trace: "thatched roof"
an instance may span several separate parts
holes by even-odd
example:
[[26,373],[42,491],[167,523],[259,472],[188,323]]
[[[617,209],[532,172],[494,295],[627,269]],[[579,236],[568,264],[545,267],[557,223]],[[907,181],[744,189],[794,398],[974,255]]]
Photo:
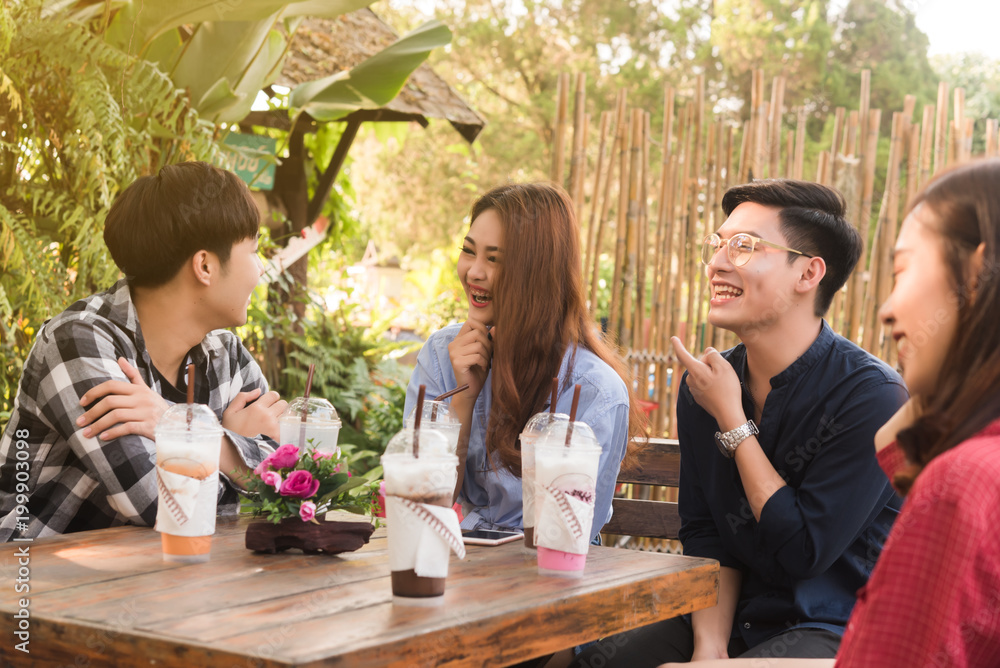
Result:
[[[394,31],[373,12],[366,8],[333,19],[307,18],[301,23],[291,41],[290,49],[280,76],[275,83],[291,88],[301,83],[321,78],[353,67],[395,42],[398,38]],[[382,109],[391,113],[382,116],[386,120],[414,120],[426,122],[426,118],[446,118],[471,144],[486,122],[425,62],[415,70],[399,94]]]

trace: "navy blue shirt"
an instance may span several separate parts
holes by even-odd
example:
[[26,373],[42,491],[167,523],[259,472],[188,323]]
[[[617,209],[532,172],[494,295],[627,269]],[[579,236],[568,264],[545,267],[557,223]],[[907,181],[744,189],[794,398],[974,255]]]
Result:
[[[819,336],[804,354],[770,381],[772,387],[764,405],[757,438],[765,454],[787,484],[767,499],[758,522],[752,514],[735,461],[722,455],[714,440],[718,423],[694,401],[686,383],[682,385],[677,408],[681,461],[679,503],[681,522],[680,538],[686,555],[718,559],[721,565],[742,571],[742,584],[733,629],[751,648],[775,634],[796,627],[819,627],[842,634],[855,601],[855,592],[866,583],[902,503],[876,461],[873,440],[876,432],[908,398],[901,377],[887,365],[832,331],[824,320]],[[743,383],[746,377],[746,348],[741,344],[724,353]],[[753,405],[749,393],[744,389],[744,411],[753,416]]]

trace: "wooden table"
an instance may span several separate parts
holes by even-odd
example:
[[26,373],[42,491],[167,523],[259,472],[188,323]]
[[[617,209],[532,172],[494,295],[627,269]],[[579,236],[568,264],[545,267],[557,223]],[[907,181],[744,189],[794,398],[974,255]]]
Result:
[[[162,562],[159,534],[148,528],[124,527],[0,545],[0,665],[243,667],[267,666],[504,665],[544,655],[614,633],[716,604],[719,566],[711,560],[601,547],[591,547],[583,580],[538,575],[535,557],[525,552],[520,542],[494,547],[469,547],[465,561],[452,558],[444,604],[433,609],[392,605],[385,529],[378,529],[366,547],[340,556],[304,555],[296,551],[275,555],[256,554],[244,548],[245,518],[220,518],[209,563],[181,565]],[[19,599],[28,598],[30,654],[15,650]],[[19,570],[19,550],[28,547],[29,593],[14,592]]]

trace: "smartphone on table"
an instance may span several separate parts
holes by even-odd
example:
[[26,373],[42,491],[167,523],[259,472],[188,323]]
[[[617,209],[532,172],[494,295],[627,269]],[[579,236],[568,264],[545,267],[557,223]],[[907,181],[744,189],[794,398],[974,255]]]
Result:
[[467,530],[462,532],[464,544],[495,546],[523,539],[523,533],[511,531],[479,530]]

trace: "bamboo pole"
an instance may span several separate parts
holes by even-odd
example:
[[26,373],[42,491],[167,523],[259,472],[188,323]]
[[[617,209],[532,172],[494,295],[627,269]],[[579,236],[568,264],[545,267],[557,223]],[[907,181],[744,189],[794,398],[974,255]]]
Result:
[[[862,164],[862,172],[861,203],[858,215],[859,229],[863,241],[868,250],[872,252],[872,245],[869,241],[869,233],[873,201],[878,139],[881,120],[881,110],[876,109],[870,111],[866,120],[864,144],[864,160]],[[854,284],[852,302],[850,306],[849,338],[857,343],[862,343],[862,330],[867,338],[868,333],[867,322],[863,308],[867,291],[864,274],[869,273],[869,279],[867,284],[871,284],[871,258],[868,262],[868,272],[864,271],[866,264],[864,253],[859,263],[860,267],[854,272],[853,279]],[[869,258],[873,257],[873,253],[869,253]]]
[[[584,265],[585,277],[592,264],[593,260],[599,252],[597,231],[603,221],[598,222],[598,216],[601,205],[601,184],[604,173],[608,133],[611,125],[612,113],[604,110],[600,117],[599,142],[590,205],[590,214],[586,230],[586,244]],[[589,307],[592,316],[595,312],[596,295],[592,285],[591,289]]]
[[570,193],[577,207],[578,211],[582,211],[584,183],[586,162],[586,137],[589,124],[586,113],[586,74],[581,72],[576,75],[574,102],[573,127],[573,143],[570,167]]
[[932,161],[933,141],[935,109],[934,105],[924,105],[923,114],[921,123],[920,158],[920,171],[918,177],[918,187],[922,187],[930,178]]
[[[619,91],[612,123],[615,138],[608,159],[607,175],[603,191],[602,201],[594,247],[592,276],[591,283],[591,312],[596,314],[597,295],[600,278],[600,258],[603,236],[611,200],[611,188],[613,181],[615,162],[615,157],[620,149],[627,102],[625,89]],[[611,289],[613,293],[617,286],[612,285]],[[611,312],[609,308],[609,325]]]
[[634,292],[636,285],[639,225],[639,201],[642,164],[641,144],[644,125],[643,111],[633,108],[630,119],[630,129],[631,135],[628,155],[629,159],[627,198],[625,223],[626,231],[626,247],[625,264],[623,270],[624,282],[622,287],[623,301],[620,341],[622,346],[631,349],[635,349],[635,333],[633,319],[633,310],[635,306]]
[[633,348],[640,348],[644,350],[649,349],[648,338],[646,332],[646,311],[647,269],[649,253],[649,246],[648,242],[649,232],[648,200],[649,196],[649,177],[650,115],[644,110],[641,114],[642,128],[641,139],[640,172],[640,190],[638,202],[639,207],[638,218],[638,230],[636,300],[636,322],[633,329],[633,338],[637,339],[638,343],[633,342]]
[[621,138],[619,157],[619,178],[618,201],[616,212],[616,243],[614,273],[613,277],[609,318],[610,330],[614,333],[620,347],[626,347],[627,343],[621,338],[623,281],[623,265],[625,261],[627,250],[627,224],[626,220],[630,171],[630,143],[633,130],[631,126],[631,115],[627,112],[624,117]]
[[954,115],[952,127],[955,139],[954,143],[957,162],[964,162],[968,160],[971,152],[971,146],[967,154],[966,148],[965,125],[965,93],[964,88],[958,87],[953,90],[954,111]]
[[864,348],[871,351],[882,347],[882,343],[877,337],[877,333],[880,329],[876,316],[877,306],[882,303],[886,285],[885,271],[895,230],[889,226],[895,222],[895,217],[891,215],[892,205],[899,193],[899,168],[902,139],[902,131],[903,113],[895,112],[893,118],[887,177],[875,233],[875,239],[872,250],[869,285],[866,293],[865,308],[866,319],[865,323]]
[[829,185],[836,182],[837,172],[837,157],[839,154],[846,111],[844,107],[837,107],[835,111],[835,116],[831,146],[829,154],[827,171],[824,175],[826,180],[820,182]]
[[990,158],[997,157],[998,153],[998,119],[987,119],[986,123],[985,144],[985,157]]
[[781,122],[782,118],[782,109],[784,101],[785,77],[778,76],[774,78],[772,85],[772,94],[770,108],[770,125],[769,168],[768,177],[777,179],[780,175]]
[[947,131],[948,109],[947,102],[948,84],[943,81],[939,83],[938,94],[936,109],[937,115],[935,125],[935,139],[934,162],[933,173],[937,173],[941,171],[946,167],[947,147]]
[[907,142],[906,183],[905,198],[903,202],[904,206],[912,200],[916,194],[919,182],[921,126],[913,124],[909,122],[909,117],[906,117],[907,133]]
[[550,171],[551,181],[563,186],[565,136],[567,121],[569,81],[570,77],[568,73],[560,73],[557,82],[557,115],[555,129],[555,135],[553,144],[552,163]]
[[804,171],[804,158],[806,131],[806,123],[807,117],[805,107],[799,107],[797,113],[796,142],[796,149],[794,163],[791,176],[795,179],[802,180]]

